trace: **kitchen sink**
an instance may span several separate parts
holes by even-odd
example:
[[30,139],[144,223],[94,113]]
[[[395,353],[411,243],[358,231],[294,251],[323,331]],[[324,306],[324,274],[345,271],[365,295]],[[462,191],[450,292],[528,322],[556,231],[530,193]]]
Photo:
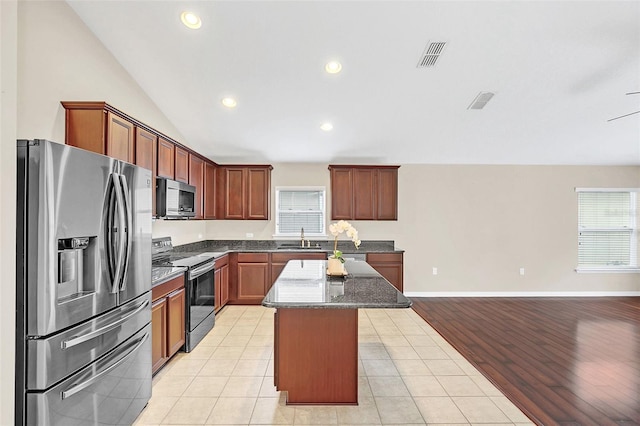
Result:
[[283,244],[279,246],[278,245],[277,250],[288,250],[292,251],[303,250],[321,250],[320,244],[312,245],[309,247],[305,246],[303,247],[299,244]]

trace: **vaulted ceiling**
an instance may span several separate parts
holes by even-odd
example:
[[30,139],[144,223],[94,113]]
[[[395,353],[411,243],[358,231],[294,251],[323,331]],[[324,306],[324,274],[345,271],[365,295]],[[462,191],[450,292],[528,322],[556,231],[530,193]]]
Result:
[[[640,91],[640,1],[137,1],[67,0],[73,9],[178,129],[192,148],[219,162],[301,162],[469,164],[640,164],[640,113],[612,121],[606,120],[640,110],[640,94],[625,94]],[[433,67],[417,67],[428,43],[447,42]],[[199,14],[203,24],[197,31],[184,27],[179,15],[186,10]],[[481,111],[467,108],[481,91],[495,94]],[[329,60],[339,60],[343,71],[332,75],[324,71]],[[238,105],[231,110],[220,103],[225,96],[235,97]],[[334,129],[324,132],[319,126],[330,121]]]

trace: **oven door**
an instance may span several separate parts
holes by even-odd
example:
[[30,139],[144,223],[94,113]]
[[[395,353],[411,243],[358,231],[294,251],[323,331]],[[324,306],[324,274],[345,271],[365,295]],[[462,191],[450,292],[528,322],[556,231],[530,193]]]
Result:
[[215,262],[211,261],[190,270],[189,275],[188,289],[189,293],[188,301],[189,305],[188,309],[189,313],[187,328],[188,326],[188,331],[192,331],[208,317],[214,313],[215,292],[214,291],[214,272]]

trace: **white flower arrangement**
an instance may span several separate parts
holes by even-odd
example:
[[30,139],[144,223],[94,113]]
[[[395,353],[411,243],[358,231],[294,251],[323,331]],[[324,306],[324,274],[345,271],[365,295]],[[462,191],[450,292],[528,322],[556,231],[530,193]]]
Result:
[[344,220],[339,221],[330,225],[329,228],[330,233],[334,236],[334,245],[333,256],[338,259],[343,263],[345,262],[341,251],[337,250],[338,238],[341,233],[345,232],[348,237],[352,240],[357,250],[361,243],[360,239],[358,237],[358,231],[348,222]]

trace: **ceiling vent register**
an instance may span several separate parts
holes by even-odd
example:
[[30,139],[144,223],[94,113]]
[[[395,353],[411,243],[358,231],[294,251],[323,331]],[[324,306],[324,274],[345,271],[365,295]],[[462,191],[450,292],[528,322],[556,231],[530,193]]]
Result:
[[446,45],[446,42],[432,42],[428,43],[417,65],[417,68],[425,68],[434,67],[437,61],[441,55]]
[[480,92],[472,102],[467,109],[474,110],[478,110],[483,109],[490,100],[491,100],[494,95],[494,93],[490,92]]

